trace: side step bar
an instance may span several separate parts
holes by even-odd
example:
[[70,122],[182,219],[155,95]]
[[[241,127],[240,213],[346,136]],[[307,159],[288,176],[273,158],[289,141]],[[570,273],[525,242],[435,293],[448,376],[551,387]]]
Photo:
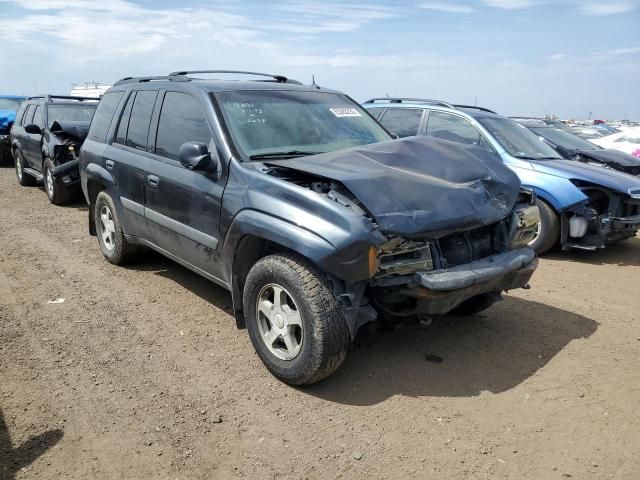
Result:
[[24,168],[23,167],[23,172],[33,177],[38,181],[42,181],[44,177],[42,173],[28,167]]

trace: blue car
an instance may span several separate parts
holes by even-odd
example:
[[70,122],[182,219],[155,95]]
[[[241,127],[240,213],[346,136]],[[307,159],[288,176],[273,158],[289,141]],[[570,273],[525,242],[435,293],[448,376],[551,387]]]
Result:
[[525,127],[486,108],[451,104],[434,100],[395,98],[378,98],[366,101],[363,106],[392,133],[400,137],[419,135],[432,136],[494,152],[502,158],[503,162],[516,172],[524,186],[528,186],[536,192],[541,221],[530,246],[539,253],[544,253],[560,242],[563,250],[576,249],[595,250],[621,239],[634,237],[640,228],[640,179],[599,164],[590,164],[565,159]]
[[11,157],[11,151],[10,146],[9,133],[15,119],[16,113],[20,105],[26,98],[21,96],[0,95],[0,164],[10,163]]

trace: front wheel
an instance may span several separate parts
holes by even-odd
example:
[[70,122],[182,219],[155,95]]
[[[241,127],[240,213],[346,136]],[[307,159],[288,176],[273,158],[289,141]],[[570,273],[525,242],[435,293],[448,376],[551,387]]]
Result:
[[333,373],[343,362],[351,341],[350,333],[342,312],[340,303],[335,297],[328,281],[315,267],[297,256],[286,254],[277,254],[262,258],[251,269],[244,284],[243,305],[248,332],[257,354],[270,372],[279,379],[291,385],[308,385],[319,381]]
[[54,165],[52,161],[48,158],[44,160],[43,168],[44,186],[50,202],[55,205],[60,205],[69,202],[69,192],[64,186],[56,184],[53,177],[52,172]]
[[540,218],[534,239],[529,243],[529,247],[533,249],[538,254],[542,254],[548,251],[555,246],[559,239],[560,233],[560,221],[558,216],[552,207],[546,202],[538,198],[535,202],[539,209]]

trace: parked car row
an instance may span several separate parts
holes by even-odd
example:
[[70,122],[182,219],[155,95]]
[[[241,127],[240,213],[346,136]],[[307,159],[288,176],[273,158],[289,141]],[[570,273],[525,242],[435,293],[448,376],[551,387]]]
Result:
[[[64,186],[80,184],[89,208],[88,233],[95,235],[104,258],[117,266],[136,259],[141,247],[151,248],[230,291],[237,326],[246,328],[260,359],[277,378],[294,385],[307,385],[325,378],[339,367],[360,327],[375,320],[392,322],[407,318],[448,314],[471,315],[491,306],[507,290],[526,287],[538,264],[536,254],[559,242],[565,247],[597,248],[617,238],[633,236],[640,226],[640,179],[601,163],[594,164],[565,159],[526,127],[486,109],[425,100],[374,99],[361,106],[345,94],[278,75],[222,71],[183,71],[160,76],[121,79],[96,102],[50,96],[26,101],[18,113],[11,143],[18,181],[25,186],[42,177],[52,202]],[[229,81],[199,78],[223,73],[249,79]],[[52,110],[75,107],[72,119]]]

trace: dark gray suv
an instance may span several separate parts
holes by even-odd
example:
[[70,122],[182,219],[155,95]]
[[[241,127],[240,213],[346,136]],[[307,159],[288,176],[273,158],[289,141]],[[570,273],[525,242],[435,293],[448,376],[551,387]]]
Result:
[[[107,260],[117,265],[133,259],[140,246],[149,247],[231,291],[237,326],[247,327],[255,349],[268,369],[281,380],[296,385],[315,383],[338,369],[359,326],[381,317],[395,319],[408,316],[474,312],[489,306],[504,290],[525,287],[538,263],[533,251],[527,247],[539,218],[530,192],[521,190],[517,177],[497,159],[483,151],[440,140],[415,138],[395,140],[357,103],[344,94],[312,85],[306,86],[282,76],[222,71],[177,72],[163,77],[125,78],[103,95],[80,153],[81,182],[89,207],[89,226]],[[193,77],[230,74],[250,80],[212,80]]]

